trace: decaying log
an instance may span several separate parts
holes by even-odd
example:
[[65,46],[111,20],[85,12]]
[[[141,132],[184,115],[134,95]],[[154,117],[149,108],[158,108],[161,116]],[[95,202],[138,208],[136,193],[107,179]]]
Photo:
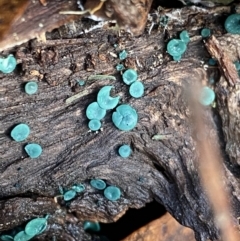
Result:
[[[50,39],[45,43],[32,41],[19,47],[16,52],[19,65],[13,74],[0,74],[0,100],[1,104],[0,121],[0,159],[0,231],[6,231],[25,224],[29,220],[35,217],[50,214],[48,229],[35,240],[51,239],[56,236],[58,240],[91,240],[93,236],[83,233],[82,220],[96,220],[102,222],[114,222],[124,214],[128,208],[140,208],[155,199],[163,205],[169,213],[182,224],[193,229],[197,240],[217,240],[220,236],[213,217],[211,208],[205,193],[200,184],[197,162],[200,154],[196,150],[196,144],[192,136],[196,135],[202,140],[207,142],[213,138],[217,137],[222,150],[226,189],[230,191],[230,197],[235,225],[240,214],[240,204],[238,128],[238,88],[229,86],[221,79],[216,85],[217,109],[206,108],[204,115],[209,128],[197,134],[191,122],[191,113],[187,99],[186,87],[193,83],[207,83],[210,74],[217,72],[217,67],[206,69],[204,65],[210,57],[199,34],[199,30],[207,24],[215,31],[216,39],[224,33],[222,27],[216,20],[229,13],[229,7],[211,9],[216,15],[209,16],[210,11],[194,7],[187,7],[177,11],[159,13],[171,17],[167,26],[162,27],[150,21],[145,34],[137,38],[124,34],[119,37],[114,31],[107,29],[96,30],[76,39]],[[131,131],[126,132],[116,129],[111,120],[112,110],[108,112],[102,123],[102,131],[90,133],[85,112],[88,105],[94,101],[100,88],[106,85],[114,86],[111,96],[121,96],[121,103],[128,103],[137,110],[139,117],[137,126]],[[121,74],[115,70],[115,66],[121,61],[116,57],[123,48],[130,54],[124,62],[126,67],[136,68],[139,74],[139,79],[145,84],[145,92],[143,98],[135,99],[129,96],[129,87],[122,82]],[[167,33],[172,37],[177,37],[180,30],[187,29],[192,37],[187,50],[180,62],[174,62],[166,52]],[[93,178],[102,178],[110,185],[116,185],[122,190],[122,196],[117,202],[111,202],[104,198],[103,193],[92,188],[88,182]],[[53,198],[59,195],[59,186],[69,189],[74,183],[83,183],[87,188],[72,201],[66,203],[59,199]],[[32,132],[25,142],[18,143],[10,139],[10,131],[17,123],[28,123]],[[30,159],[24,151],[25,143],[38,142],[43,148],[43,154],[37,159]],[[38,82],[39,88],[38,93],[30,96],[24,93],[23,87],[26,82],[33,79]],[[119,146],[125,143],[131,145],[133,152],[129,158],[123,159],[117,153]],[[116,80],[106,79],[88,79],[92,76],[99,74],[116,76]],[[78,98],[69,103],[66,99],[78,93]],[[87,81],[84,86],[76,86],[79,79]],[[230,43],[235,44],[239,37],[233,37]]]

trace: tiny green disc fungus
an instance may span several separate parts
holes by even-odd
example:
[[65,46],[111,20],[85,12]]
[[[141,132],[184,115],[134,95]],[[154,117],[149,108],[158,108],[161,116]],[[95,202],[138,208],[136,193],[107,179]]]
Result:
[[84,221],[83,226],[84,230],[87,231],[87,230],[96,232],[100,231],[100,226],[98,222],[86,221]]
[[211,105],[215,98],[215,94],[213,90],[210,88],[206,86],[202,88],[200,92],[199,101],[202,105],[206,106]]
[[93,179],[90,181],[90,185],[95,188],[99,190],[101,190],[105,189],[106,185],[106,184],[103,180],[99,179]]
[[121,105],[116,108],[116,112],[114,112],[112,116],[112,120],[115,126],[119,129],[124,131],[128,131],[132,129],[136,126],[138,119],[138,115],[135,109],[128,105],[124,104],[125,105]]
[[13,241],[13,237],[9,235],[1,235],[0,238],[0,240],[5,241]]
[[233,14],[229,16],[228,16],[226,20],[224,25],[227,32],[233,34],[240,34],[240,14]]
[[22,141],[26,139],[30,133],[30,129],[28,125],[24,124],[17,124],[19,125],[15,126],[11,132],[11,136],[14,140],[18,142]]
[[173,39],[169,41],[167,45],[167,52],[172,56],[181,56],[186,50],[186,43],[181,40],[175,39]]
[[42,152],[42,148],[39,144],[33,143],[29,144],[27,144],[24,149],[25,149],[26,153],[28,154],[30,158],[36,158],[40,156]]
[[77,83],[80,85],[78,86],[82,86],[85,85],[85,81],[83,80],[77,80]]
[[82,184],[75,184],[77,185],[73,185],[71,189],[78,193],[83,192],[85,190],[85,186]]
[[110,96],[110,92],[112,88],[112,86],[104,86],[98,93],[97,97],[97,101],[100,107],[106,110],[108,110],[112,109],[116,107],[119,101],[120,97],[114,97],[114,98]]
[[211,30],[207,28],[203,28],[201,31],[201,36],[204,38],[206,38],[210,36],[211,34]]
[[99,130],[101,127],[101,122],[99,120],[93,119],[91,121],[90,119],[88,126],[90,130],[95,131]]
[[108,186],[104,191],[104,195],[107,199],[111,201],[115,201],[119,199],[121,195],[121,192],[119,188],[115,186]]
[[120,52],[119,55],[119,59],[122,60],[126,59],[127,57],[127,52],[124,50]]
[[6,58],[0,58],[0,71],[4,73],[9,73],[13,72],[13,71],[15,68],[17,64],[16,58],[11,54]]
[[86,114],[87,118],[91,120],[92,119],[101,120],[106,114],[106,110],[100,107],[98,103],[96,102],[91,103],[89,106],[88,106],[86,110]]
[[14,241],[27,241],[34,237],[34,235],[29,235],[24,232],[25,231],[21,231],[17,233],[14,237]]
[[211,66],[213,66],[217,65],[217,60],[213,58],[211,58],[208,60],[208,64]]
[[122,71],[124,69],[124,65],[122,64],[117,64],[116,69],[118,71]]
[[129,69],[125,71],[122,76],[123,80],[125,84],[129,85],[136,81],[138,77],[137,72],[133,69]]
[[234,64],[238,73],[239,77],[240,75],[240,62],[239,61],[235,61]]
[[25,92],[30,95],[35,94],[37,92],[38,88],[38,84],[36,82],[32,81],[31,81],[27,83],[26,82],[25,88]]
[[45,231],[45,230],[47,227],[47,217],[45,218],[37,218],[33,219],[27,223],[26,227],[25,228],[25,233],[28,235],[34,237],[32,236],[38,235]]
[[183,42],[187,44],[188,42],[189,44],[190,38],[188,32],[185,30],[180,33],[180,38]]
[[131,96],[135,98],[139,98],[143,96],[144,92],[144,84],[143,86],[142,82],[138,81],[134,81],[136,82],[132,83],[129,89],[129,92]]
[[129,145],[122,145],[118,150],[118,152],[121,157],[125,158],[129,157],[132,151]]
[[76,191],[74,190],[70,190],[66,192],[65,192],[63,197],[64,199],[64,201],[68,201],[73,199],[76,195]]

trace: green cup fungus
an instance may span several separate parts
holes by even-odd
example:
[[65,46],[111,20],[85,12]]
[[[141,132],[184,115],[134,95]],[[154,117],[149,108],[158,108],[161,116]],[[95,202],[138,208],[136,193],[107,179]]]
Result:
[[201,36],[204,38],[210,37],[211,33],[211,30],[208,28],[203,28],[201,31]]
[[128,131],[132,129],[136,126],[138,119],[138,115],[135,109],[128,105],[124,104],[117,107],[116,110],[112,115],[112,120],[115,126],[119,129],[124,131]]
[[129,69],[125,71],[122,76],[123,80],[125,84],[129,85],[136,81],[138,77],[137,72],[133,69]]
[[34,236],[29,235],[24,232],[26,231],[21,231],[19,232],[15,235],[13,240],[16,241],[27,241],[33,238]]
[[30,134],[30,130],[29,125],[21,123],[23,124],[18,124],[18,125],[14,127],[10,134],[13,139],[18,142],[25,140],[29,135]]
[[234,64],[236,68],[237,71],[240,71],[240,61],[235,61]]
[[122,71],[124,69],[124,65],[122,64],[117,64],[116,67],[117,72],[118,71]]
[[208,61],[208,65],[213,66],[217,65],[217,60],[213,58],[210,58]]
[[78,85],[80,86],[84,86],[86,82],[83,80],[77,80]]
[[76,191],[74,190],[70,190],[66,192],[65,192],[63,196],[64,201],[69,201],[73,199],[76,195]]
[[171,56],[175,57],[180,60],[181,59],[179,59],[186,50],[187,47],[185,42],[181,40],[175,39],[173,39],[169,41],[167,45],[167,51]]
[[85,186],[82,184],[75,184],[77,185],[73,185],[71,189],[78,193],[83,192],[85,190]]
[[126,59],[128,54],[126,54],[128,53],[124,50],[120,52],[119,55],[119,59],[122,60]]
[[89,121],[88,126],[90,130],[95,131],[99,130],[101,127],[101,122],[99,120],[93,119]]
[[110,96],[110,92],[112,88],[112,86],[105,86],[101,88],[101,89],[98,93],[97,97],[97,101],[99,105],[102,109],[108,110],[112,109],[116,107],[119,101],[120,97],[114,97],[114,98]]
[[129,145],[122,145],[118,150],[118,152],[121,157],[125,158],[129,157],[132,151]]
[[87,231],[92,231],[96,232],[100,231],[100,226],[98,222],[86,221],[84,221],[83,226],[84,230]]
[[48,215],[44,218],[36,218],[27,223],[26,227],[25,228],[25,233],[30,236],[32,236],[32,237],[40,234],[45,231],[47,227],[47,223]]
[[238,73],[238,74],[240,78],[240,62],[239,61],[235,61],[234,64]]
[[9,73],[13,72],[13,71],[16,67],[17,63],[16,58],[11,54],[6,58],[0,58],[0,71],[4,73]]
[[5,241],[13,241],[14,240],[12,236],[8,235],[1,235],[0,238],[0,240]]
[[233,14],[229,16],[228,16],[226,20],[225,19],[225,23],[224,25],[227,32],[233,34],[240,34],[240,14]]
[[106,114],[106,110],[100,107],[98,103],[96,102],[91,103],[87,108],[86,111],[86,115],[88,119],[93,120],[91,119],[101,120]]
[[210,88],[206,86],[202,88],[200,92],[199,101],[202,105],[207,106],[211,105],[213,102],[215,98],[215,94],[213,90]]
[[115,201],[119,199],[121,195],[121,192],[119,188],[115,186],[108,186],[104,191],[104,195],[107,199],[111,201]]
[[135,98],[139,98],[143,96],[144,92],[144,87],[143,83],[139,81],[136,81],[130,85],[129,92],[131,96]]
[[31,81],[27,83],[26,82],[25,88],[25,92],[29,95],[35,94],[37,92],[38,88],[38,84],[36,82],[32,81]]
[[99,179],[93,179],[90,181],[90,185],[95,188],[99,190],[102,190],[106,188],[106,184],[103,180]]
[[190,38],[188,32],[185,30],[180,33],[180,38],[184,43],[188,44],[190,42]]
[[33,143],[29,144],[27,144],[24,149],[25,149],[26,153],[28,154],[30,158],[38,158],[42,153],[42,148],[39,144]]

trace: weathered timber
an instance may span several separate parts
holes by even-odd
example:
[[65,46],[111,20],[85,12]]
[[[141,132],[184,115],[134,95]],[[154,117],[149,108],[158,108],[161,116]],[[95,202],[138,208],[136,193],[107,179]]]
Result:
[[[180,62],[174,62],[165,51],[167,39],[162,27],[155,25],[149,36],[147,32],[140,37],[135,38],[125,34],[119,37],[111,30],[97,30],[75,39],[48,40],[45,44],[33,41],[18,48],[16,54],[19,64],[15,72],[7,75],[0,74],[0,100],[1,104],[0,121],[0,206],[0,231],[9,230],[23,224],[32,218],[50,214],[48,229],[36,239],[42,240],[55,237],[59,240],[91,240],[91,236],[84,233],[82,227],[82,220],[97,220],[101,222],[114,222],[125,213],[128,208],[139,208],[156,198],[180,223],[194,229],[197,240],[219,239],[219,232],[214,223],[212,211],[199,180],[197,161],[199,156],[192,135],[196,134],[190,118],[191,114],[186,97],[186,87],[191,83],[207,83],[210,72],[205,70],[203,64],[210,57],[199,35],[199,29],[208,23],[216,32],[217,39],[222,35],[222,28],[218,20],[214,26],[208,12],[215,13],[214,17],[218,19],[229,12],[229,7],[219,8],[210,11],[194,7],[181,9],[181,20],[174,21],[174,16],[180,14],[175,11],[163,13],[172,17],[167,32],[170,36],[178,36],[177,32],[184,28],[190,31],[191,39],[187,51]],[[229,87],[226,80],[217,83],[217,109],[206,108],[204,116],[210,127],[197,135],[205,141],[217,135],[224,159],[226,189],[230,191],[230,197],[235,223],[240,215],[239,202],[240,198],[239,181],[238,108],[238,86]],[[89,131],[85,113],[87,105],[96,100],[97,93],[103,85],[114,85],[112,96],[121,95],[121,103],[128,103],[136,109],[139,115],[138,125],[132,131],[126,132],[117,130],[111,120],[112,111],[108,111],[107,115],[102,122],[103,129],[97,133]],[[132,99],[128,93],[129,87],[123,84],[120,74],[114,69],[120,60],[113,55],[125,48],[130,54],[124,65],[137,68],[139,78],[145,85],[145,95],[139,99]],[[112,202],[105,199],[102,192],[92,188],[89,184],[91,178],[100,178],[106,180],[107,184],[118,186],[122,191],[122,196],[118,201]],[[82,183],[86,185],[86,190],[72,201],[66,204],[59,197],[57,204],[55,197],[59,195],[59,186],[69,189],[74,183]],[[25,142],[17,143],[10,138],[10,131],[17,123],[27,123],[31,129],[31,134]],[[23,149],[24,145],[35,141],[43,146],[43,154],[37,159],[29,159]],[[35,95],[29,96],[23,92],[24,83],[34,78],[39,83],[39,92]],[[118,147],[125,143],[130,144],[134,151],[128,159],[122,159],[117,152]],[[117,80],[88,80],[88,77],[97,74],[114,75]],[[77,88],[74,94],[71,88],[77,84],[76,79],[86,80],[86,85]],[[67,99],[77,93],[81,96],[70,103],[66,103]],[[118,43],[118,48],[113,47],[111,39]],[[157,134],[162,136],[161,140],[152,139]],[[239,36],[230,41],[239,41]],[[235,47],[237,42],[231,42]],[[213,72],[217,72],[216,66]]]

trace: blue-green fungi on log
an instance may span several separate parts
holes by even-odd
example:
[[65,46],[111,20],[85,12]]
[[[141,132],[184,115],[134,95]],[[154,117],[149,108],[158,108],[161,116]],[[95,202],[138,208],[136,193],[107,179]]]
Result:
[[213,58],[211,58],[208,60],[208,64],[211,66],[213,66],[217,65],[217,60]]
[[84,221],[83,226],[84,230],[87,231],[87,230],[96,232],[100,231],[100,226],[98,222],[86,221]]
[[132,151],[129,145],[122,145],[118,150],[118,152],[121,157],[125,158],[129,157]]
[[65,192],[63,197],[64,199],[64,201],[69,201],[73,199],[76,195],[76,191],[74,190],[70,190],[66,192]]
[[207,106],[212,104],[215,98],[215,95],[214,91],[210,88],[206,86],[202,88],[200,92],[199,101],[202,105]]
[[85,190],[85,186],[82,184],[75,184],[77,185],[73,185],[71,189],[78,193],[83,192]]
[[122,71],[124,69],[124,65],[122,64],[117,64],[116,69],[118,71]]
[[110,96],[110,92],[112,88],[112,86],[104,86],[98,93],[97,97],[97,101],[99,105],[102,109],[108,110],[112,109],[116,107],[119,101],[120,97],[112,97]]
[[47,227],[47,220],[48,216],[45,218],[37,218],[33,219],[27,223],[26,227],[25,228],[25,233],[28,235],[34,237],[32,236],[38,235],[45,231]]
[[119,129],[124,131],[128,131],[132,129],[136,126],[138,119],[138,115],[135,109],[128,105],[124,104],[125,105],[121,105],[116,108],[116,113],[115,111],[112,115],[112,120],[115,126]]
[[37,92],[38,88],[38,84],[36,82],[32,81],[31,81],[27,83],[26,82],[25,88],[25,92],[30,95],[35,94]]
[[13,237],[9,235],[1,235],[0,238],[0,240],[5,241],[13,241]]
[[204,38],[206,38],[210,36],[211,34],[211,30],[208,28],[203,28],[201,31],[201,36]]
[[88,106],[86,110],[86,114],[87,118],[91,120],[91,119],[95,119],[100,120],[106,115],[106,110],[100,107],[98,103],[96,102],[94,102],[92,103]]
[[184,42],[181,40],[175,39],[173,39],[169,41],[167,45],[167,52],[172,56],[181,56],[186,50],[186,46],[185,42]]
[[125,71],[122,76],[123,80],[125,84],[129,85],[136,81],[138,77],[138,76],[137,72],[133,69],[129,69]]
[[90,185],[95,188],[99,190],[102,190],[106,188],[106,184],[103,180],[99,179],[93,179],[90,181]]
[[131,96],[135,98],[139,98],[143,96],[144,92],[144,87],[143,83],[139,81],[136,81],[130,85],[129,92]]
[[124,50],[120,52],[119,55],[119,59],[122,60],[126,59],[128,54],[126,54],[128,53]]
[[240,61],[235,61],[234,64],[236,68],[237,71],[240,71]]
[[77,80],[77,83],[80,85],[78,86],[82,86],[85,85],[85,81],[83,80]]
[[115,201],[119,199],[121,195],[121,192],[119,188],[115,186],[108,186],[104,191],[104,195],[107,199],[111,201]]
[[11,132],[11,136],[15,141],[19,142],[24,140],[28,137],[30,133],[30,129],[28,125],[21,123],[23,124],[17,124],[19,125],[15,126]]
[[226,20],[225,19],[225,23],[224,25],[227,32],[233,34],[240,34],[240,14],[233,14],[229,16],[228,16]]
[[9,73],[13,72],[13,71],[15,68],[17,64],[17,62],[14,56],[10,54],[7,58],[0,58],[0,71],[4,73]]
[[42,153],[42,148],[39,144],[33,143],[29,144],[27,144],[24,149],[25,149],[26,153],[28,154],[30,158],[38,158]]
[[185,30],[183,30],[180,34],[180,38],[183,42],[187,44],[188,42],[189,44],[190,38],[188,32]]
[[101,127],[101,122],[99,120],[93,119],[94,120],[90,120],[88,126],[90,130],[95,131],[99,130]]
[[24,232],[25,231],[21,231],[17,233],[14,237],[14,241],[27,241],[33,238],[35,236],[33,235],[29,235]]

